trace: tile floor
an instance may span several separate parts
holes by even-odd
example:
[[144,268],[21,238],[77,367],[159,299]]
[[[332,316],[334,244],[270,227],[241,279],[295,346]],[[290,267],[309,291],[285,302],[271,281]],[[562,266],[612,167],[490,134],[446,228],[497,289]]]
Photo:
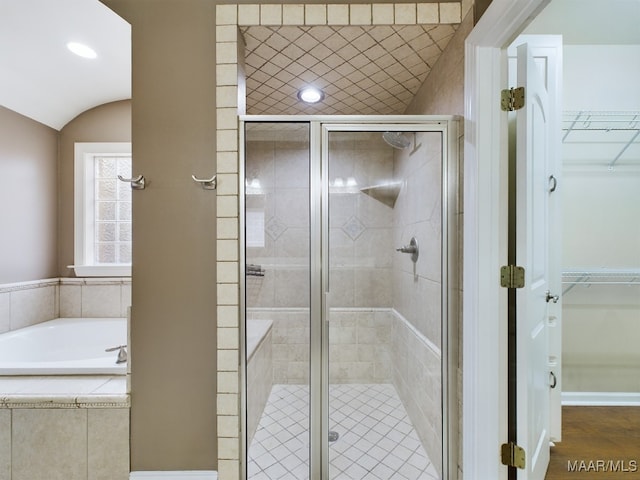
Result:
[[[423,448],[393,385],[387,384],[338,384],[330,387],[330,430],[338,432],[340,436],[337,441],[330,443],[330,479],[335,480],[427,480],[439,479],[439,475]],[[274,385],[249,450],[248,476],[250,480],[304,480],[309,478],[308,398],[309,392],[307,385]]]

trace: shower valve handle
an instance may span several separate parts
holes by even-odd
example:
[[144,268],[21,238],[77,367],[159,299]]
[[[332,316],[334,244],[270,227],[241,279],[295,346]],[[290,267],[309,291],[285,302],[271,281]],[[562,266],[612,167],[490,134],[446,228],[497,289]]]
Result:
[[412,237],[409,244],[396,249],[396,251],[403,253],[411,254],[411,259],[414,263],[417,261],[419,253],[419,249],[417,241],[415,237]]

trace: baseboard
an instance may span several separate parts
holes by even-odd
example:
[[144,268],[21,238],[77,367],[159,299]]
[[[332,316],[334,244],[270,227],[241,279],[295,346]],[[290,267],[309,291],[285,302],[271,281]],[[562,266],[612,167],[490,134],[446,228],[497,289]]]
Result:
[[129,480],[217,480],[218,476],[216,471],[138,471],[130,473]]
[[640,406],[640,393],[614,392],[562,392],[562,405],[571,406]]

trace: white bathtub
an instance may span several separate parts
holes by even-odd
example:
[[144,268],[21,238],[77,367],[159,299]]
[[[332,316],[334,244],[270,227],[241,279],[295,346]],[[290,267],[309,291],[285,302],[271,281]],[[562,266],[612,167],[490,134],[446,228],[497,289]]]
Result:
[[127,363],[116,364],[118,351],[105,352],[106,349],[127,343],[127,331],[126,318],[60,318],[9,332],[0,335],[0,375],[65,375],[88,374],[126,374]]

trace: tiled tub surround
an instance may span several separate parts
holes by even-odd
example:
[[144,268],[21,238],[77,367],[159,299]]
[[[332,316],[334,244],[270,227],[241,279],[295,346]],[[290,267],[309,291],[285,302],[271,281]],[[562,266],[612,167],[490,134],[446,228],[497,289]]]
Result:
[[[126,375],[61,376],[0,376],[0,480],[33,480],[37,479],[58,480],[127,480],[129,476],[129,400]],[[69,317],[126,317],[130,299],[130,278],[82,279],[55,278],[37,281],[0,285],[0,334],[64,316]]]
[[129,278],[55,278],[34,281],[0,285],[0,333],[6,332],[61,317],[69,318],[88,317],[127,317],[127,307],[131,304],[131,286]]
[[37,479],[58,480],[127,480],[129,475],[129,397],[126,393],[126,380],[124,376],[60,377],[0,377],[0,480],[33,480]]

